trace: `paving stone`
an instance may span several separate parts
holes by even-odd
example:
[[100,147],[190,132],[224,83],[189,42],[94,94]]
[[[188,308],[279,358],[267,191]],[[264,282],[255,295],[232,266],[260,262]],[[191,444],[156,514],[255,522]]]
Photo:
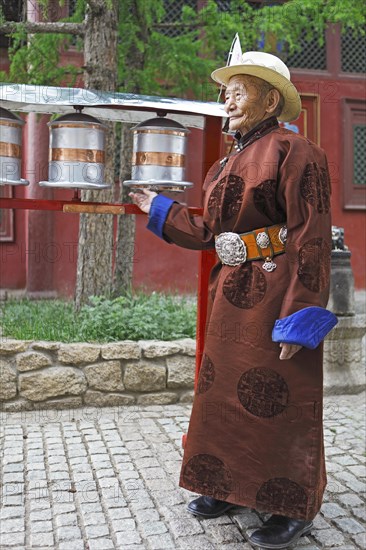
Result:
[[356,465],[352,466],[348,466],[347,468],[351,473],[357,477],[366,477],[366,466],[364,465]]
[[355,508],[352,509],[353,514],[359,519],[362,521],[364,521],[366,524],[366,509],[365,504],[363,507]]
[[[80,549],[113,550],[117,548],[135,550],[178,548],[229,550],[249,550],[250,546],[242,537],[261,524],[261,516],[252,511],[238,507],[218,518],[210,520],[196,520],[187,514],[186,505],[195,495],[178,487],[178,478],[183,454],[180,445],[180,435],[185,430],[191,407],[185,405],[155,406],[96,410],[92,414],[77,417],[76,411],[65,413],[54,410],[42,418],[39,411],[29,414],[7,413],[7,421],[14,417],[13,425],[6,425],[0,432],[0,436],[4,433],[4,473],[7,484],[6,502],[0,513],[3,530],[12,527],[8,520],[25,521],[24,499],[27,498],[27,517],[34,528],[32,533],[35,550],[76,550]],[[357,396],[339,398],[343,404],[328,426],[335,427],[337,434],[327,429],[327,450],[329,482],[321,514],[317,516],[312,536],[302,538],[298,543],[299,550],[329,549],[336,546],[341,550],[353,550],[366,547],[362,532],[358,532],[365,520],[363,502],[350,483],[362,482],[363,465],[362,446],[363,415],[359,413],[358,420],[346,418],[355,414]],[[25,540],[15,538],[23,533],[14,529],[8,546],[13,550],[25,550]],[[88,527],[89,533],[84,540],[78,524],[78,516],[81,512],[81,522]],[[46,537],[52,527],[51,518],[57,535],[66,537],[56,541]],[[27,471],[27,493],[18,475]],[[76,484],[77,493],[68,493],[72,479]],[[108,530],[105,535],[97,528],[101,526],[113,532],[113,542]],[[43,433],[46,440],[47,462],[44,462]],[[52,481],[48,488],[45,467]],[[23,424],[29,439],[23,440]],[[26,541],[31,549],[31,530]],[[70,461],[66,461],[65,441]],[[88,442],[84,448],[82,434]],[[70,466],[71,478],[63,479],[69,472]],[[78,423],[70,418],[79,418]],[[27,452],[23,455],[23,444]],[[27,455],[28,463],[23,462]]]
[[342,471],[344,472],[339,472],[335,474],[334,475],[335,478],[340,480],[349,488],[353,491],[359,494],[365,492],[366,488],[366,484],[365,481],[358,480],[354,475],[346,471]]
[[318,530],[321,529],[329,529],[331,526],[319,513],[314,519],[313,521],[314,529]]
[[85,528],[86,534],[88,539],[103,537],[104,537],[110,534],[109,531],[108,525],[104,523],[100,523],[97,525],[86,525]]
[[363,502],[360,497],[356,494],[352,493],[345,493],[347,494],[338,495],[337,500],[343,504],[348,507],[355,507],[359,506],[363,504]]
[[22,472],[24,469],[24,467],[22,463],[13,464],[9,463],[11,464],[5,464],[3,468],[3,473],[18,472]]
[[334,457],[334,462],[335,462],[344,466],[357,464],[357,460],[356,460],[351,456],[347,454],[342,454],[342,455]]
[[25,533],[25,531],[21,532],[1,533],[1,544],[4,549],[18,545],[22,546],[24,549],[25,539]]
[[243,542],[243,536],[235,525],[223,525],[221,526],[210,527],[206,529],[206,534],[210,534],[217,542],[221,544],[235,542]]
[[77,517],[75,513],[65,513],[67,514],[56,515],[55,518],[55,523],[57,527],[70,526],[76,526],[77,524]]
[[39,532],[33,533],[32,531],[30,535],[30,540],[31,548],[48,547],[50,547],[54,548],[54,536],[52,532],[43,533]]
[[236,508],[231,510],[229,515],[232,517],[233,521],[239,525],[240,529],[244,531],[249,528],[253,528],[260,527],[262,523],[259,517],[255,513],[248,511],[236,513],[236,510],[241,510]]
[[72,525],[68,525],[64,526],[58,527],[56,531],[57,539],[61,541],[62,540],[70,540],[77,539],[81,537],[81,533],[79,527]]
[[54,514],[60,514],[73,513],[77,510],[74,503],[57,503],[57,502],[53,504],[53,510]]
[[104,514],[100,512],[101,513],[87,513],[83,518],[83,522],[86,526],[103,524],[105,521],[105,516]]
[[150,521],[141,524],[141,529],[144,537],[148,538],[153,535],[158,535],[167,532],[167,528],[165,524],[161,521]]
[[2,520],[0,524],[0,533],[20,532],[24,531],[25,525],[24,518],[19,518],[14,519],[10,519]]
[[133,531],[128,531],[118,532],[116,533],[117,547],[120,548],[124,548],[126,545],[131,544],[137,544],[141,542],[142,542],[142,540],[139,533],[135,530]]
[[[10,507],[3,507],[0,511],[0,522],[3,520],[13,518],[23,518],[25,515],[25,510],[23,506],[17,506],[13,507],[9,506]],[[1,527],[1,522],[0,524],[0,529]]]
[[132,531],[136,530],[136,523],[134,519],[132,518],[122,518],[120,519],[113,519],[112,521],[112,525],[114,532]]
[[[58,550],[85,550],[85,547],[83,539],[79,539],[77,540],[69,540],[65,542],[60,542],[58,546]],[[90,545],[89,540],[88,543],[90,549]]]
[[155,497],[158,503],[160,503],[167,506],[173,506],[179,504],[185,503],[185,499],[184,498],[179,490],[175,489],[176,490],[168,491],[160,491],[162,492],[156,494]]
[[346,511],[336,503],[323,503],[322,508],[321,506],[321,511],[324,516],[325,517],[331,519],[346,515]]
[[152,535],[149,539],[149,547],[153,550],[167,550],[174,549],[176,548],[176,544],[173,540],[170,534],[166,533],[165,534],[157,535]]
[[366,546],[366,534],[364,533],[359,533],[361,534],[354,535],[352,538],[357,545],[362,549],[364,550]]
[[164,470],[160,467],[158,468],[147,468],[141,469],[141,474],[144,479],[152,479],[152,480],[168,478]]
[[35,533],[45,533],[52,532],[53,528],[52,523],[52,521],[48,520],[44,520],[42,521],[37,521],[31,524],[31,531]]
[[186,518],[184,519],[173,519],[170,523],[170,528],[173,535],[176,538],[192,535],[203,533],[204,531],[200,524],[198,520]]
[[333,528],[328,529],[320,530],[319,531],[313,530],[312,535],[318,543],[319,542],[324,547],[341,546],[344,542],[344,536],[337,530]]
[[[192,536],[181,538],[177,540],[177,546],[179,549],[190,550],[216,550],[217,547],[215,543],[204,535],[199,535],[197,536]],[[223,548],[226,550],[226,544]]]
[[334,522],[341,530],[347,533],[354,534],[358,534],[362,532],[365,532],[365,528],[357,521],[352,518],[338,518],[334,520]]
[[[88,541],[88,546],[89,550],[115,550],[115,547],[111,538],[99,538],[97,539],[92,539]],[[84,550],[84,546],[83,549]]]
[[119,507],[121,508],[116,508],[108,509],[108,515],[111,519],[113,521],[117,521],[131,517],[131,512],[128,507],[123,507],[125,508]]

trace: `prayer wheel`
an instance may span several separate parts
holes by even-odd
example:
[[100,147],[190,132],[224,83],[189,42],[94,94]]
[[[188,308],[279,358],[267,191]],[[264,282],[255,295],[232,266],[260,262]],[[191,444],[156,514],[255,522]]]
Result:
[[0,185],[29,185],[29,181],[21,178],[21,166],[22,144],[22,128],[24,121],[18,116],[3,108],[0,108]]
[[94,117],[79,113],[71,113],[62,116],[48,123],[50,130],[49,161],[49,180],[39,182],[39,186],[81,189],[91,189],[96,190],[111,187],[104,182],[105,156],[105,136],[107,127]]
[[193,186],[193,183],[185,181],[185,169],[187,138],[189,130],[174,120],[161,117],[156,117],[139,124],[133,128],[133,148],[132,169],[131,173],[132,179],[124,181],[124,185],[131,188],[140,189],[146,188],[155,191],[182,191]]

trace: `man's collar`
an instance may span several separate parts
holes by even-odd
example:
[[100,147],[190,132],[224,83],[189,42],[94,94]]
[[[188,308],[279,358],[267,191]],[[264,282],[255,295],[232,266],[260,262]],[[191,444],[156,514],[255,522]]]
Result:
[[242,150],[255,141],[271,131],[279,127],[277,117],[273,116],[262,121],[246,134],[242,135],[240,131],[237,131],[234,136],[234,138],[237,142],[236,147],[237,149]]

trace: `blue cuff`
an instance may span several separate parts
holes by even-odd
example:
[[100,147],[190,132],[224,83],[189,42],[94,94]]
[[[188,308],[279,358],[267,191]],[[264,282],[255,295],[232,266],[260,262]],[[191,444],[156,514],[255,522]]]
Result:
[[150,230],[156,235],[161,238],[163,238],[163,227],[167,217],[170,209],[172,205],[175,201],[163,195],[157,195],[153,200],[151,205],[147,227]]
[[276,321],[272,333],[272,340],[275,342],[282,342],[290,344],[297,344],[310,349],[315,349],[330,331],[338,322],[337,317],[330,311],[320,307],[312,306],[300,310],[282,319]]

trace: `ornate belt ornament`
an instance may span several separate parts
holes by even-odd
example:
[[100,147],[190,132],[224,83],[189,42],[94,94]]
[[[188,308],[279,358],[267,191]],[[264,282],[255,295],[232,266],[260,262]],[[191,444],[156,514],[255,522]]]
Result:
[[277,266],[272,257],[285,252],[285,246],[287,235],[287,230],[286,226],[282,224],[271,226],[241,234],[230,232],[226,232],[222,233],[215,238],[215,246],[216,252],[219,258],[224,265],[237,266],[244,263],[248,260],[255,260],[260,259],[265,260],[261,267],[268,272],[273,271]]
[[220,233],[216,239],[215,244],[216,252],[220,259],[223,264],[231,266],[236,266],[246,262],[247,257],[247,253],[246,246],[243,240],[241,239],[239,234],[231,232]]

